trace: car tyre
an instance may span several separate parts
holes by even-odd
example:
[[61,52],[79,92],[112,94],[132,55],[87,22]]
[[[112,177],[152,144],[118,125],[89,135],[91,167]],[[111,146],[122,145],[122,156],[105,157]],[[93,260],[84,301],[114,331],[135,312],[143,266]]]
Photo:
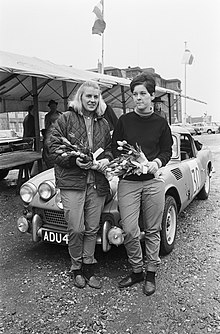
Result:
[[10,170],[5,169],[7,170],[0,170],[0,182],[2,180],[8,175],[9,171]]
[[165,199],[165,203],[162,221],[161,240],[160,251],[161,255],[165,255],[168,254],[173,250],[176,236],[177,226],[177,205],[175,200],[172,196],[168,195],[166,195]]
[[205,183],[200,191],[197,196],[197,198],[201,200],[205,200],[209,198],[208,197],[210,192],[210,177],[211,179],[210,174],[208,168],[207,169],[206,174],[206,178]]

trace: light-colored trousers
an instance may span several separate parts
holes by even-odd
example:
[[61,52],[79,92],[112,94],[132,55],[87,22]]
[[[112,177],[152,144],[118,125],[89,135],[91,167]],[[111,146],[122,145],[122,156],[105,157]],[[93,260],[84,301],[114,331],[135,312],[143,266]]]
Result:
[[122,227],[125,233],[125,245],[128,257],[128,260],[132,267],[133,272],[137,273],[143,271],[143,256],[139,236],[140,238],[140,230],[138,222],[139,220],[140,211],[142,209],[143,223],[145,234],[146,262],[146,269],[155,273],[161,261],[159,257],[160,241],[160,233],[165,200],[165,189],[164,180],[155,178],[147,181],[128,181],[123,179],[119,181],[118,193],[119,207],[121,218]]
[[68,244],[68,248],[71,259],[71,270],[76,270],[82,268],[82,263],[89,264],[98,263],[94,257],[97,233],[99,229],[100,219],[104,205],[106,196],[98,196],[97,192],[93,184],[87,184],[85,191],[67,190],[61,189],[61,197],[64,208],[64,216],[68,226],[69,239]]

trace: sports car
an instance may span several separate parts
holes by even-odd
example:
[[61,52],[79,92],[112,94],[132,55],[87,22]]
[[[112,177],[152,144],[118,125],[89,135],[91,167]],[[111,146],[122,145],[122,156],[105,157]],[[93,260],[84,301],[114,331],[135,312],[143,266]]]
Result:
[[[177,228],[178,226],[178,214],[184,210],[196,197],[199,199],[204,200],[208,198],[210,190],[210,182],[212,171],[212,158],[210,150],[206,148],[198,141],[192,137],[188,130],[179,126],[171,126],[173,139],[172,158],[168,164],[160,169],[160,177],[164,179],[165,185],[165,206],[162,220],[161,241],[161,254],[167,254],[171,252],[174,247]],[[20,232],[26,233],[30,233],[34,242],[46,242],[64,245],[68,245],[68,236],[67,225],[64,218],[63,207],[61,200],[59,189],[56,188],[55,183],[54,169],[49,169],[35,176],[22,185],[20,189],[20,195],[24,205],[23,215],[17,219],[17,225]],[[118,178],[114,177],[110,182],[111,190],[111,194],[107,199],[101,216],[100,225],[100,229],[97,238],[97,244],[101,244],[102,248],[104,252],[108,251],[112,245],[119,245],[123,243],[124,237],[120,225],[120,214],[118,209],[117,192]],[[139,221],[140,227],[140,239],[144,240],[144,234],[141,214]]]

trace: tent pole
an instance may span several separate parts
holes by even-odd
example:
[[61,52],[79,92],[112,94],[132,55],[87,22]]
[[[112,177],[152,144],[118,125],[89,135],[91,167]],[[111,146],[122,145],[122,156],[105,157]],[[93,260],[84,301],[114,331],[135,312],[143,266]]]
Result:
[[122,104],[123,114],[126,114],[126,104],[124,91],[124,87],[122,85],[121,88],[122,100]]
[[[101,59],[102,64],[101,69],[101,74],[104,74],[104,31],[102,34],[102,44],[101,57],[102,61]],[[101,0],[102,4],[102,15],[104,21],[104,0]]]
[[2,102],[2,112],[5,113],[6,113],[6,121],[7,127],[5,128],[9,129],[10,128],[8,111],[6,109],[6,101],[3,97]]
[[64,104],[64,111],[67,111],[68,107],[68,103],[67,90],[67,83],[64,81],[62,81],[63,94]]
[[169,115],[169,123],[171,126],[171,118],[172,120],[171,113],[171,97],[169,92],[168,94],[168,101]]
[[35,150],[38,152],[40,152],[40,135],[39,118],[38,101],[37,81],[37,79],[36,77],[32,77],[32,83],[33,95],[34,113],[35,128],[36,140],[36,146]]

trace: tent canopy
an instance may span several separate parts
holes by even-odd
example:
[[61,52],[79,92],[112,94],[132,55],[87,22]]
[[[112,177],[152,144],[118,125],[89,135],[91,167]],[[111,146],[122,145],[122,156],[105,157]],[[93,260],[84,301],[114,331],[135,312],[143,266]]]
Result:
[[[26,110],[28,105],[33,103],[33,95],[37,94],[39,110],[47,110],[46,105],[51,98],[59,103],[64,103],[64,107],[68,106],[66,101],[71,100],[79,85],[88,80],[95,81],[99,83],[102,89],[102,94],[105,101],[113,107],[124,109],[133,107],[132,95],[129,88],[130,80],[125,78],[112,76],[74,68],[66,65],[58,65],[51,62],[34,57],[29,57],[2,51],[0,51],[0,97],[4,103],[1,108],[1,112],[8,112],[13,111]],[[157,96],[163,95],[167,93],[179,94],[178,92],[162,88],[157,86],[156,91]],[[33,86],[33,78],[36,78],[36,82],[35,93]]]
[[[63,111],[67,110],[69,100],[71,100],[79,86],[84,82],[89,80],[94,81],[100,84],[102,91],[102,95],[106,103],[110,105],[114,108],[121,108],[125,113],[127,108],[133,108],[133,102],[132,95],[130,91],[130,80],[125,78],[112,76],[84,70],[77,69],[66,65],[58,65],[51,62],[34,57],[29,57],[4,51],[0,51],[0,112],[23,111],[27,110],[27,106],[34,103],[35,109],[36,150],[40,151],[40,142],[39,117],[36,117],[39,111],[47,111],[47,107],[48,101],[52,99],[59,103],[64,103]],[[171,124],[171,102],[170,98],[171,94],[185,97],[179,93],[169,89],[163,88],[156,86],[156,96],[162,96],[167,95],[169,114],[169,121]],[[202,103],[206,103],[187,96],[186,98]]]

